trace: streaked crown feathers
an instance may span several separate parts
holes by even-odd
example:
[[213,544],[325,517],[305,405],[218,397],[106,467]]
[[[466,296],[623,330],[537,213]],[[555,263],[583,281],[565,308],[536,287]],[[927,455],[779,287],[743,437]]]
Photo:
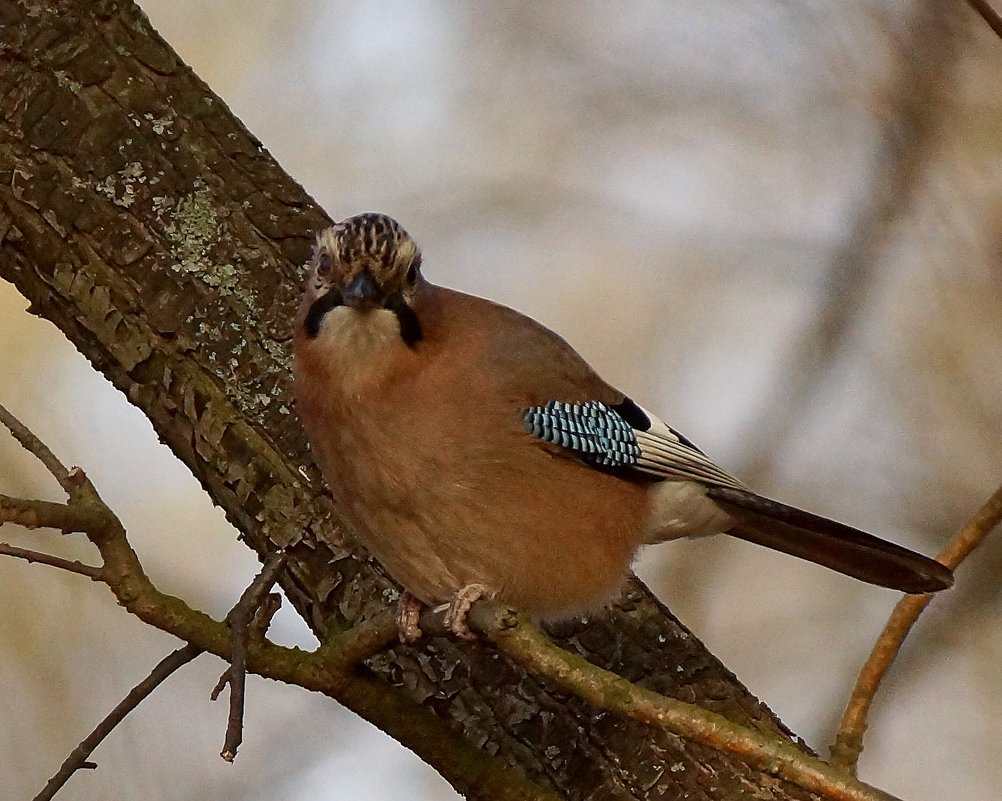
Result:
[[364,213],[350,217],[318,233],[313,262],[315,267],[321,255],[327,253],[336,265],[335,269],[344,274],[355,274],[366,268],[376,277],[403,273],[420,260],[420,252],[418,246],[398,222],[389,216],[378,213]]

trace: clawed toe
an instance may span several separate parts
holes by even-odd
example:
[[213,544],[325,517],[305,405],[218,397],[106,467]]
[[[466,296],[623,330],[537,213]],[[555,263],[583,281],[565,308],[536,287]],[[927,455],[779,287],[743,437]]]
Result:
[[[473,604],[484,598],[490,598],[495,595],[485,585],[473,583],[465,586],[456,592],[445,608],[443,620],[444,626],[459,639],[474,640],[478,637],[468,626],[467,617]],[[423,636],[423,632],[418,623],[425,604],[409,592],[404,592],[399,598],[397,622],[399,641],[404,644],[411,644]],[[440,605],[435,611],[442,610]]]
[[421,637],[423,633],[419,625],[419,620],[423,605],[419,599],[405,591],[400,597],[398,607],[398,636],[401,643],[406,644],[412,643]]
[[463,640],[474,640],[478,637],[469,627],[467,623],[467,616],[473,604],[483,598],[493,596],[483,584],[469,584],[459,590],[453,597],[445,613],[444,624],[454,635]]

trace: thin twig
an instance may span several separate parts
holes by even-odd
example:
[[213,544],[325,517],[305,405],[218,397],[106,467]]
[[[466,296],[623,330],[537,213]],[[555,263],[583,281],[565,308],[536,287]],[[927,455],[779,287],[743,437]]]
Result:
[[[144,680],[137,685],[128,694],[74,750],[33,801],[47,801],[52,798],[77,770],[97,767],[86,760],[104,738],[169,675],[204,651],[201,647],[189,644],[166,656]],[[276,579],[279,571],[285,565],[285,554],[280,552],[271,556],[260,573],[243,593],[226,620],[233,618],[234,643],[239,642],[240,621],[255,621],[257,607]],[[231,692],[230,719],[227,730],[227,742],[234,755],[242,737],[243,681],[246,671],[246,652],[243,647],[236,647],[240,679],[227,673],[220,679],[219,690],[225,682],[230,684]],[[0,552],[34,561],[39,561],[86,575],[96,580],[104,580],[99,569],[40,554],[0,543]],[[231,743],[231,731],[234,727],[237,732],[235,742]],[[277,604],[270,603],[268,609],[277,609]],[[245,622],[241,630],[248,630]],[[269,618],[274,612],[265,612]]]
[[282,596],[277,593],[268,593],[262,599],[248,628],[248,642],[263,642],[267,631],[275,614],[279,611],[282,605]]
[[75,561],[68,560],[51,554],[25,549],[5,543],[0,542],[0,554],[22,559],[31,563],[40,563],[85,576],[95,581],[103,581],[102,568]]
[[147,677],[133,688],[128,694],[68,756],[59,769],[33,801],[49,801],[77,770],[96,767],[93,763],[88,763],[87,759],[104,738],[134,709],[174,672],[204,651],[200,647],[189,644],[176,650],[160,661]]
[[1002,39],[1002,16],[991,5],[987,0],[968,0],[968,4],[977,12],[997,35]]
[[[863,747],[863,738],[867,724],[867,717],[874,697],[885,675],[893,663],[905,639],[920,615],[934,596],[930,594],[906,596],[897,604],[860,672],[852,692],[836,736],[835,742],[831,747],[832,763],[854,773]],[[1002,487],[1001,485],[959,532],[954,536],[937,557],[939,561],[954,570],[969,555],[1002,520]]]
[[[734,754],[751,766],[833,801],[893,801],[894,797],[878,789],[862,783],[850,775],[803,751],[790,741],[757,732],[701,707],[666,697],[636,685],[619,676],[558,647],[524,616],[496,602],[477,602],[470,611],[469,622],[474,629],[490,639],[535,675],[544,677],[566,691],[600,708],[661,728],[686,739],[704,744],[718,751]],[[425,630],[426,622],[422,615],[421,626]]]
[[231,632],[230,664],[211,693],[212,700],[216,700],[224,685],[229,685],[229,710],[224,745],[220,755],[225,761],[232,762],[242,741],[243,720],[247,665],[247,647],[249,628],[254,622],[258,609],[287,562],[287,553],[279,550],[268,557],[260,572],[244,591],[225,619]]
[[0,403],[0,421],[11,433],[18,442],[41,462],[66,492],[71,495],[76,486],[70,477],[70,472],[44,443]]

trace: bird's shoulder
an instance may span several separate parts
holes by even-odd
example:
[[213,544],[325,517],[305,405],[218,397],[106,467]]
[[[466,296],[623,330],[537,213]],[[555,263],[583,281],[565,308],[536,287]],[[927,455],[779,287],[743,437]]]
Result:
[[556,399],[579,401],[595,400],[612,405],[620,404],[626,396],[603,380],[581,355],[561,336],[529,316],[509,307],[481,297],[434,285],[422,296],[420,306],[416,309],[422,322],[427,346],[462,363],[456,366],[474,370],[506,397],[528,406]]
[[740,488],[744,485],[718,467],[687,438],[603,380],[578,352],[555,332],[518,311],[486,299],[445,288],[430,286],[416,309],[426,336],[420,346],[429,348],[431,381],[436,385],[463,386],[466,400],[488,417],[494,411],[521,419],[520,428],[553,452],[627,478],[643,476],[645,480],[692,480],[714,485]]

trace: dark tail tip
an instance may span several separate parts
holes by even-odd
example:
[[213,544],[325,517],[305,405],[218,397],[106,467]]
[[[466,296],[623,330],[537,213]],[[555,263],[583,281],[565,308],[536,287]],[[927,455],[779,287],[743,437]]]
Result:
[[947,589],[954,584],[954,576],[950,569],[938,561],[851,527],[742,490],[710,486],[706,494],[719,504],[739,522],[727,534],[808,560],[866,582],[911,594],[925,594]]

